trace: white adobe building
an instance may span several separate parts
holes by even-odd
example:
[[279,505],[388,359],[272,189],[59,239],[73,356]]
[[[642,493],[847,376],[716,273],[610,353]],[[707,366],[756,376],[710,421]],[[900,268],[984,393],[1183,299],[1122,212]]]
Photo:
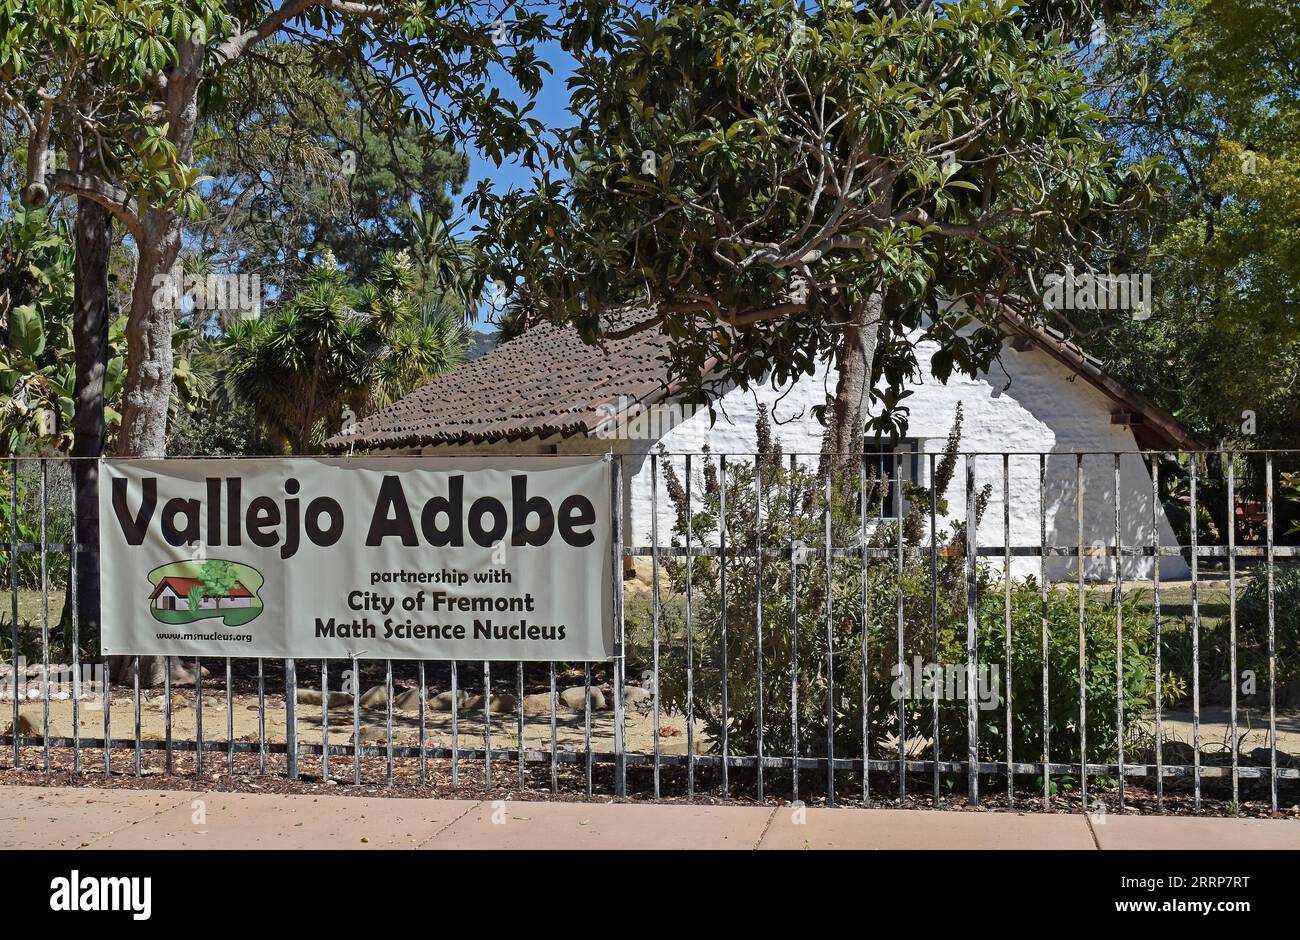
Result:
[[[753,456],[758,405],[766,405],[785,454],[800,453],[815,463],[825,430],[811,412],[835,386],[836,370],[825,366],[785,388],[730,389],[715,402],[716,417],[680,406],[669,381],[663,336],[643,333],[589,347],[573,330],[542,324],[429,384],[328,442],[333,449],[406,454],[623,454],[625,535],[630,544],[649,545],[651,525],[651,453],[663,446],[670,455],[721,453]],[[1152,480],[1145,451],[1199,450],[1200,444],[1173,419],[1112,376],[1075,346],[1008,313],[1003,320],[1008,339],[995,370],[973,378],[955,373],[946,384],[929,377],[929,359],[938,346],[922,341],[916,351],[922,379],[911,386],[908,437],[894,445],[904,478],[928,485],[930,455],[942,453],[959,403],[964,414],[961,451],[973,454],[976,490],[992,483],[992,495],[976,536],[981,546],[1003,545],[1003,466],[1008,467],[1011,545],[1036,549],[1040,543],[1040,496],[1049,546],[1072,547],[1079,541],[1075,474],[1082,458],[1084,545],[1089,548],[1116,544],[1115,454],[1120,458],[1118,529],[1124,547],[1178,544],[1162,507],[1153,514]],[[964,518],[965,461],[962,457],[947,495],[950,514],[939,527]],[[670,542],[673,518],[661,472],[657,497],[660,544]],[[1125,580],[1152,577],[1152,557],[1127,557],[1122,564]],[[1114,558],[1087,558],[1084,575],[1090,579],[1114,578]],[[1055,580],[1075,577],[1074,558],[1049,557],[1048,574]],[[1161,578],[1186,578],[1189,570],[1182,557],[1164,557]],[[1013,557],[1013,575],[1039,574],[1039,558]],[[1040,495],[1040,461],[1046,464],[1046,486]],[[683,460],[675,455],[670,459],[681,474]],[[893,515],[892,496],[882,515]]]

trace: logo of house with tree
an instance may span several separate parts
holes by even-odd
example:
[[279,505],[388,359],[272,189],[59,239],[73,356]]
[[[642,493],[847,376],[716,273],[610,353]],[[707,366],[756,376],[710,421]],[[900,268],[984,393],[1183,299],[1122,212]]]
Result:
[[258,593],[264,582],[263,575],[251,566],[218,559],[175,562],[153,569],[148,576],[151,587],[149,598],[151,616],[162,623],[183,624],[210,618],[220,618],[226,626],[241,626],[255,619],[262,611],[263,605]]

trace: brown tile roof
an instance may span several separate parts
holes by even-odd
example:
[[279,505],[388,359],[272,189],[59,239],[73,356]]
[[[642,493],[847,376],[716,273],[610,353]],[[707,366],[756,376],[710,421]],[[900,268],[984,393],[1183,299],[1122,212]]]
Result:
[[[352,433],[336,435],[325,443],[328,449],[405,447],[448,443],[473,444],[557,435],[565,437],[594,430],[609,414],[600,410],[601,404],[617,404],[621,397],[648,405],[669,396],[666,337],[654,329],[594,346],[583,342],[576,330],[543,322],[359,422]],[[644,319],[653,314],[641,307],[620,315],[619,320]]]
[[[675,389],[670,384],[665,336],[653,329],[594,346],[584,343],[575,329],[542,323],[399,400],[386,409],[360,421],[352,434],[339,434],[325,442],[330,450],[486,443],[592,432],[609,414],[600,407],[625,402],[649,405],[669,397]],[[1133,428],[1141,448],[1200,450],[1203,446],[1177,420],[1102,368],[1101,364],[1054,331],[1029,324],[1010,310],[1003,310],[1003,326],[1009,333],[1019,334],[1107,395],[1121,409],[1140,418]],[[613,329],[653,316],[645,307],[631,307],[614,314]]]
[[1026,337],[1039,349],[1070,369],[1109,398],[1119,409],[1137,418],[1130,427],[1140,448],[1156,450],[1170,449],[1196,451],[1204,449],[1204,444],[1187,430],[1177,419],[1157,406],[1131,386],[1106,371],[1101,361],[1089,355],[1079,346],[1054,329],[1030,324],[1011,310],[1003,309],[1002,322],[1008,332]]

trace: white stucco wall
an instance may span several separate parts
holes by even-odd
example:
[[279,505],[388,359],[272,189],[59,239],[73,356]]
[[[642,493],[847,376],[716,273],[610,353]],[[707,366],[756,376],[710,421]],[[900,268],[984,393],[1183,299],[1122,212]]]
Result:
[[[974,459],[976,490],[993,483],[993,493],[976,535],[981,546],[1003,545],[1003,454],[1008,454],[1011,545],[1036,548],[1040,542],[1040,454],[1048,453],[1045,507],[1048,545],[1068,547],[1077,544],[1076,453],[1083,452],[1084,546],[1115,545],[1115,492],[1114,453],[1121,453],[1120,497],[1120,536],[1126,548],[1152,544],[1152,483],[1129,428],[1110,423],[1111,402],[1103,394],[1040,350],[1017,351],[1005,346],[1001,367],[974,379],[956,374],[944,385],[929,376],[929,358],[938,346],[921,342],[917,354],[924,381],[913,386],[908,436],[919,440],[923,454],[942,452],[959,401],[964,411],[961,451],[985,454]],[[698,454],[706,443],[714,454],[752,454],[756,446],[754,424],[760,401],[774,417],[773,430],[787,453],[803,453],[814,463],[822,441],[822,428],[810,412],[835,385],[836,370],[824,368],[785,389],[731,390],[720,402],[716,424],[711,427],[708,412],[693,415],[661,438],[670,454]],[[659,441],[635,441],[631,446],[628,500],[629,538],[636,544],[649,545],[651,510],[649,452]],[[961,459],[948,494],[950,515],[939,526],[964,517],[965,461]],[[658,497],[660,541],[669,541],[672,519],[661,474]],[[1122,571],[1126,580],[1151,577],[1152,558],[1124,558]],[[1048,560],[1048,576],[1056,580],[1076,576],[1075,560],[1057,556]],[[1114,577],[1114,559],[1090,558],[1084,565],[1087,579]],[[1186,578],[1188,568],[1181,558],[1165,558],[1160,571],[1163,578]],[[1040,562],[1036,557],[1012,558],[1013,575],[1039,574]],[[1158,521],[1161,545],[1177,544],[1162,509]],[[928,458],[920,458],[921,482],[928,483]],[[680,475],[684,462],[672,458]]]
[[[959,401],[964,411],[961,451],[982,455],[974,458],[976,492],[987,483],[994,488],[976,537],[982,547],[1003,545],[1003,454],[1008,455],[1011,545],[1035,549],[1040,543],[1040,455],[1046,454],[1047,477],[1043,505],[1049,546],[1072,547],[1077,543],[1076,454],[1083,456],[1083,541],[1086,547],[1115,545],[1115,497],[1114,454],[1120,453],[1120,536],[1126,548],[1152,545],[1152,483],[1130,429],[1110,422],[1112,404],[1106,396],[1041,350],[1003,347],[1001,367],[975,378],[955,374],[943,385],[929,375],[929,359],[938,346],[924,341],[916,346],[921,379],[912,388],[908,437],[918,440],[922,454],[941,454]],[[680,475],[684,469],[683,454],[699,455],[707,443],[712,454],[753,455],[758,403],[766,404],[785,453],[803,454],[806,461],[815,465],[824,431],[810,411],[836,386],[836,369],[823,367],[787,388],[732,389],[717,404],[716,424],[705,410],[686,419],[658,439],[559,438],[492,445],[427,447],[417,451],[429,454],[624,454],[625,542],[648,547],[651,531],[651,478],[649,453],[663,443]],[[947,494],[950,514],[939,521],[941,530],[964,517],[966,458],[962,458]],[[673,518],[661,472],[657,498],[660,544],[670,543]],[[1133,581],[1152,577],[1152,558],[1125,557],[1122,576]],[[1090,581],[1114,578],[1114,558],[1087,558],[1084,574]],[[1076,577],[1074,558],[1049,557],[1048,576],[1055,581]],[[1189,577],[1184,560],[1171,556],[1161,561],[1161,578],[1176,579]],[[1041,562],[1035,556],[1012,558],[1013,576],[1039,575]],[[1164,547],[1178,544],[1162,509],[1158,515],[1159,541]],[[920,457],[920,482],[929,484],[928,457]],[[701,491],[700,459],[694,459],[696,493]],[[984,561],[1000,572],[1000,559]]]

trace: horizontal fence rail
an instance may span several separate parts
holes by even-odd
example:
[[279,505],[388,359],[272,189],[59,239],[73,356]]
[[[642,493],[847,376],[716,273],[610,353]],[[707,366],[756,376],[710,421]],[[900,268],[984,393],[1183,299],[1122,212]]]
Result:
[[961,453],[948,449],[888,450],[839,458],[767,452],[612,454],[614,658],[610,662],[534,663],[455,661],[213,659],[190,661],[103,658],[82,601],[99,546],[80,540],[71,458],[10,458],[0,462],[7,499],[0,548],[9,583],[0,744],[13,771],[100,774],[266,775],[387,786],[509,787],[654,798],[710,793],[726,799],[951,802],[1128,807],[1137,786],[1161,809],[1175,793],[1200,812],[1207,797],[1234,808],[1249,798],[1272,808],[1300,792],[1300,639],[1293,606],[1300,603],[1299,527],[1277,530],[1300,513],[1298,452]]

